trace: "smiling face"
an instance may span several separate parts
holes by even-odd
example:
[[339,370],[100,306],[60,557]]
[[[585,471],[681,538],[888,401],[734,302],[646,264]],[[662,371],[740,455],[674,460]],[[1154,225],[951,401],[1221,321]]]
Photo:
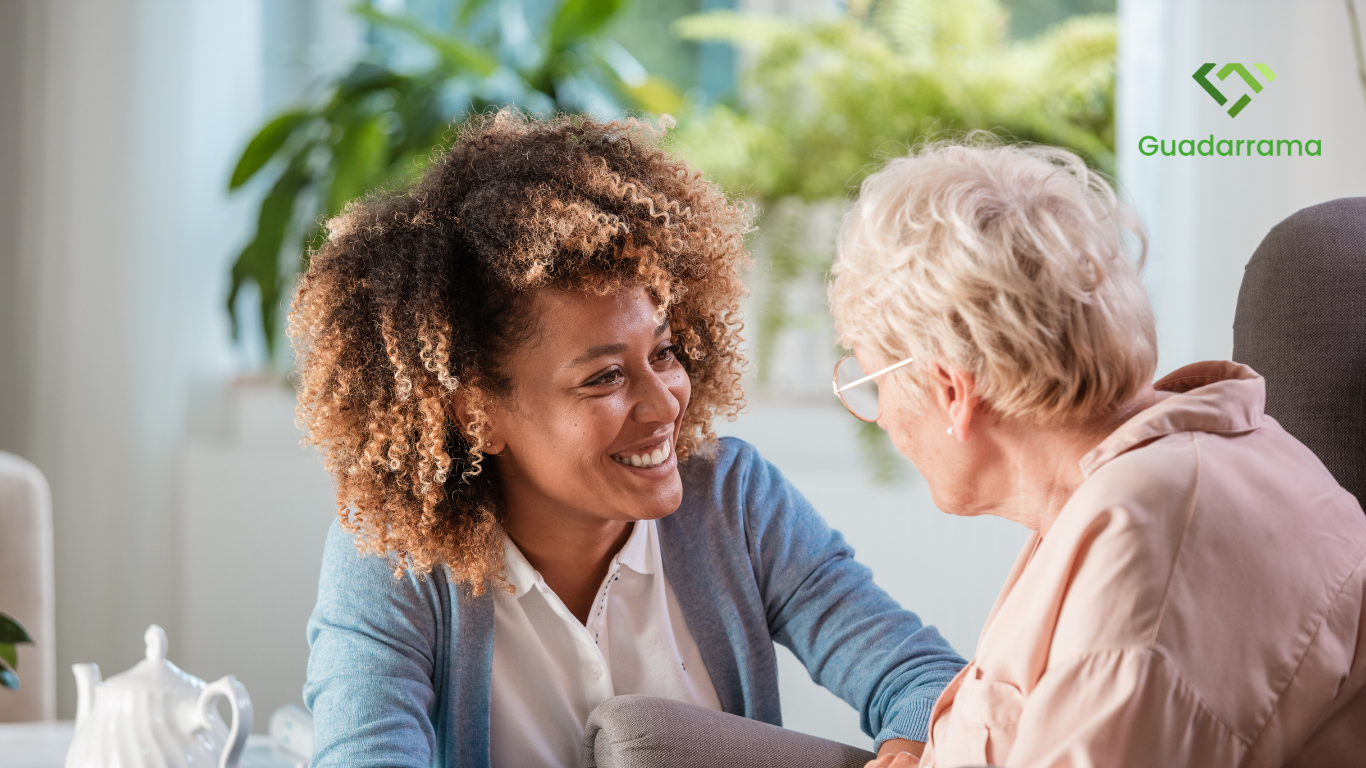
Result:
[[511,394],[490,407],[491,442],[508,517],[531,513],[564,522],[629,521],[665,517],[681,504],[682,490],[674,447],[691,391],[689,376],[675,356],[669,324],[656,322],[656,304],[646,291],[628,288],[603,297],[551,289],[537,289],[531,306],[537,329],[527,344],[510,354],[502,365],[513,386]]

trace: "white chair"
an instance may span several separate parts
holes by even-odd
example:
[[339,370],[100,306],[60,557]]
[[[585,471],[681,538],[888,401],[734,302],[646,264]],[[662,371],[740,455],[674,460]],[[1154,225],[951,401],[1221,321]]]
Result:
[[17,692],[0,687],[0,722],[21,722],[54,719],[56,706],[56,674],[54,630],[55,608],[51,496],[45,477],[33,464],[13,454],[0,451],[0,610],[22,623],[35,643],[18,646],[18,674],[22,684]]

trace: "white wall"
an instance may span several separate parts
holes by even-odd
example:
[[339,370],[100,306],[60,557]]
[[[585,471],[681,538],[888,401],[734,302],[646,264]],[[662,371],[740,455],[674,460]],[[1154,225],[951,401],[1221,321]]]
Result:
[[[1232,353],[1232,321],[1244,265],[1270,227],[1301,208],[1339,197],[1366,195],[1366,103],[1358,79],[1346,10],[1342,0],[1300,0],[1296,2],[1213,0],[1119,0],[1121,20],[1117,134],[1120,182],[1132,195],[1152,235],[1146,282],[1158,317],[1161,373],[1201,359],[1228,359]],[[1136,144],[1144,134],[1166,139],[1205,138],[1212,133],[1216,138],[1321,139],[1322,157],[1144,157]],[[1248,88],[1235,74],[1225,81],[1212,80],[1230,101],[1222,108],[1194,82],[1191,75],[1205,62],[1266,63],[1278,76],[1234,119],[1224,112]]]
[[[30,458],[47,474],[53,488],[57,586],[58,669],[83,661],[98,662],[106,674],[121,671],[140,659],[142,630],[152,621],[166,625],[173,649],[183,647],[182,584],[186,563],[179,545],[182,522],[176,481],[180,455],[192,430],[214,428],[215,391],[240,368],[243,355],[231,347],[222,307],[228,263],[249,234],[254,220],[251,195],[229,197],[224,187],[236,156],[264,115],[285,98],[278,87],[263,95],[263,67],[294,71],[305,85],[335,57],[348,59],[359,40],[358,26],[346,21],[346,0],[238,0],[23,0],[5,5],[5,77],[5,118],[0,121],[0,199],[14,206],[0,244],[0,447]],[[265,61],[263,39],[273,14],[304,14],[306,30],[329,33],[336,50],[317,51],[307,38],[273,64]],[[74,687],[68,674],[59,674],[59,716],[74,712]]]
[[[22,356],[6,362],[24,372],[18,397],[4,405],[19,418],[15,450],[37,462],[52,482],[57,566],[57,635],[59,668],[76,661],[97,661],[109,672],[124,668],[146,623],[165,618],[175,586],[164,565],[176,561],[170,534],[174,522],[170,480],[178,420],[184,415],[174,395],[184,368],[170,350],[179,327],[173,310],[184,247],[182,188],[173,157],[184,141],[179,36],[168,33],[188,8],[179,3],[73,2],[25,3],[26,21],[21,153],[23,195],[18,262],[10,276],[19,286]],[[75,688],[63,678],[59,688],[59,714],[71,713]]]
[[315,449],[301,447],[294,421],[294,393],[274,383],[238,384],[226,392],[228,431],[220,439],[193,438],[182,455],[179,472],[180,534],[178,543],[183,559],[180,611],[181,643],[173,658],[186,669],[208,680],[232,673],[248,688],[256,713],[255,731],[264,732],[270,712],[285,704],[301,704],[308,652],[304,628],[314,605],[325,535],[335,515],[333,486]]

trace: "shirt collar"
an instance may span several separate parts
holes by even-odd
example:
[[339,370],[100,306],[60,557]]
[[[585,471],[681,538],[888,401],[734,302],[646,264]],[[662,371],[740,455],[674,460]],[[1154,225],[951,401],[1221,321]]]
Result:
[[1080,463],[1084,478],[1088,477],[1104,464],[1139,445],[1170,434],[1191,431],[1218,433],[1233,433],[1249,431],[1261,425],[1265,404],[1265,380],[1248,366],[1232,362],[1208,361],[1182,367],[1160,380],[1154,385],[1157,390],[1177,393],[1144,410],[1132,417],[1083,458]]
[[[622,565],[642,575],[654,574],[654,559],[652,555],[655,521],[639,520],[634,523],[631,535],[615,558]],[[508,535],[504,534],[504,572],[507,583],[514,588],[514,597],[519,598],[538,583],[540,576]]]
[[655,520],[640,520],[635,522],[632,533],[616,557],[621,565],[630,568],[641,575],[649,575],[654,573],[654,558],[650,556],[653,548],[652,543],[654,538]]
[[514,597],[519,598],[536,585],[539,579],[539,575],[510,537],[504,534],[504,572],[507,582],[514,590]]

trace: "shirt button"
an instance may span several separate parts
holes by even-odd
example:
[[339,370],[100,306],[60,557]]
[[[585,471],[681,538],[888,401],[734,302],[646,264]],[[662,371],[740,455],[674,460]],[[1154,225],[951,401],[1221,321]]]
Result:
[[595,679],[597,679],[601,677],[603,673],[603,669],[598,666],[592,666],[589,671],[591,676]]

